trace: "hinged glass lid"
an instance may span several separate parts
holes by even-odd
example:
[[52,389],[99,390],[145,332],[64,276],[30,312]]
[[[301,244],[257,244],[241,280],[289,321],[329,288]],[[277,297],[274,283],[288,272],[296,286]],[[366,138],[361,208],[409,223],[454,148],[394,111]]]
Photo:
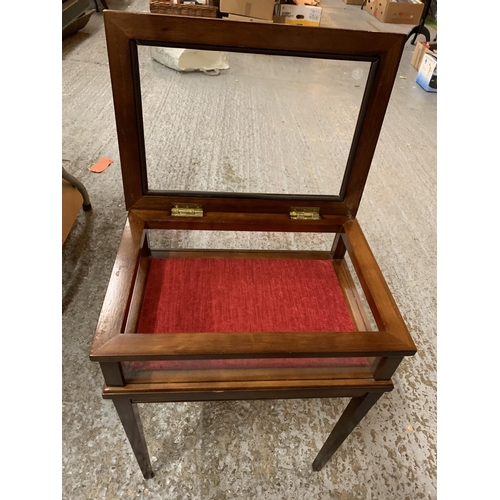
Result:
[[[148,15],[148,30],[127,26],[127,13],[121,13],[106,23],[108,46],[114,48],[109,58],[127,209],[170,209],[180,203],[200,204],[206,212],[289,213],[291,207],[318,207],[323,215],[355,215],[367,177],[406,38],[402,34],[364,32],[272,24],[242,23],[218,20],[157,15]],[[185,65],[180,64],[180,57],[188,51]]]
[[[320,59],[215,51],[205,51],[139,46],[138,50],[148,191],[178,191],[339,196],[370,67],[370,62]],[[173,69],[186,52],[192,54],[188,63],[198,71],[181,71]],[[206,70],[200,71],[204,67],[225,67],[212,76]]]

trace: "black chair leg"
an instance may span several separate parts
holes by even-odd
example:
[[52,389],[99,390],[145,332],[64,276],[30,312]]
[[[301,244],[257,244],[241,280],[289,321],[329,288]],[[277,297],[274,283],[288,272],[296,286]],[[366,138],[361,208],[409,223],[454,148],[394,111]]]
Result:
[[[100,0],[103,7],[103,9],[109,9],[109,7],[107,5],[106,0]],[[97,13],[98,12],[99,12],[98,0],[94,0],[95,5]]]
[[413,39],[411,43],[414,46],[416,42],[417,36],[421,34],[425,36],[428,43],[431,39],[430,31],[425,27],[425,22],[429,14],[430,9],[432,0],[427,0],[425,4],[419,24],[416,26],[408,33],[406,41],[408,41],[412,35],[414,35]]
[[413,34],[415,36],[410,44],[415,45],[417,37],[420,35],[424,35],[426,39],[426,43],[427,42],[431,41],[431,37],[430,32],[425,26],[416,26],[408,33],[406,42],[410,39]]

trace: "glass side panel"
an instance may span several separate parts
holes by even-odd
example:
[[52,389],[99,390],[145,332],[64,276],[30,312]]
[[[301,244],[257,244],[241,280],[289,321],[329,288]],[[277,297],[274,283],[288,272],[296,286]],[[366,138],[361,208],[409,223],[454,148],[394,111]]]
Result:
[[[256,359],[250,360],[244,360],[247,366],[243,368],[236,367],[236,360],[232,360],[232,366],[225,366],[223,360],[216,360],[219,366],[208,369],[201,365],[196,367],[192,361],[178,361],[175,368],[172,364],[167,368],[165,361],[163,366],[158,362],[122,362],[123,373],[127,383],[174,383],[223,381],[281,380],[288,381],[309,379],[313,380],[351,378],[370,378],[374,368],[372,358],[357,357],[342,361],[342,358],[330,358],[330,366],[317,366],[317,360],[300,359],[300,366],[273,368],[257,366],[261,360]],[[210,360],[214,366],[214,361]],[[254,367],[249,366],[253,363]]]
[[[149,257],[145,278],[141,280],[144,292],[134,294],[131,309],[138,311],[136,325],[132,331],[138,334],[155,333],[160,335],[181,334],[187,338],[221,332],[273,332],[276,336],[284,332],[324,332],[334,336],[336,332],[370,331],[373,318],[362,315],[366,300],[352,279],[350,266],[340,261],[331,261],[327,254],[315,254],[306,248],[304,254],[282,251],[273,256],[261,254],[252,257],[243,249],[231,256],[226,255],[227,249],[212,255],[207,247],[197,255],[192,252],[182,253],[184,240],[174,237],[166,247],[165,234],[173,235],[184,231],[149,231],[149,240],[152,248],[159,244],[159,256],[162,247],[171,249],[163,252],[163,256]],[[134,361],[122,364],[127,382],[178,382],[317,379],[370,378],[381,358],[351,357],[308,358],[232,359]],[[259,243],[269,250],[267,236],[279,236],[280,233],[255,233],[266,238]],[[278,237],[274,250],[279,250],[282,242]]]
[[148,230],[149,248],[156,250],[176,249],[181,250],[193,249],[206,250],[243,250],[304,251],[331,251],[334,235],[327,233],[297,233],[275,232],[213,231],[191,230]]

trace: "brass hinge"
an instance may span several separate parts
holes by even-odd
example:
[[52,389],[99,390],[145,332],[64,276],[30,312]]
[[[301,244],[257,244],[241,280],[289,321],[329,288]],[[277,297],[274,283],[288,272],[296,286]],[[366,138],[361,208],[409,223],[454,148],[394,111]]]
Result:
[[290,212],[290,218],[297,220],[321,220],[320,211],[320,207],[291,207]]
[[203,206],[194,204],[177,204],[172,207],[171,212],[171,216],[186,217],[203,217]]

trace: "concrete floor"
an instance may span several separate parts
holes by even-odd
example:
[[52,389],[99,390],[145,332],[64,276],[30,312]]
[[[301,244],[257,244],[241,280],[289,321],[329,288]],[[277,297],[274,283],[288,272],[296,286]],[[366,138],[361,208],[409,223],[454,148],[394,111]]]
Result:
[[[112,404],[101,399],[102,377],[98,366],[88,360],[89,349],[126,215],[124,206],[102,18],[98,12],[82,31],[63,41],[63,151],[64,167],[86,184],[94,210],[80,213],[62,250],[63,276],[63,415],[63,499],[230,499],[234,498],[293,499],[315,498],[407,500],[436,498],[436,96],[426,92],[415,83],[416,70],[409,64],[414,47],[407,43],[358,217],[368,240],[420,351],[415,357],[405,360],[394,379],[396,389],[383,397],[319,474],[310,465],[348,400],[312,400],[139,405],[156,476],[144,481]],[[295,60],[270,62],[263,56],[229,54],[230,69],[216,78],[200,74],[180,74],[151,62],[146,53],[140,55],[149,166],[155,183],[180,189],[183,182],[206,189],[307,192],[333,192],[338,188],[340,159],[345,156],[359,99],[359,65],[342,67],[330,62]],[[317,235],[300,235],[175,232],[169,239],[170,247],[328,249],[332,239]],[[324,1],[323,25],[370,30],[407,32],[411,26],[384,25],[358,7],[345,5],[341,0]],[[148,11],[148,0],[108,0],[110,9]],[[103,174],[92,174],[87,168],[102,157],[116,160]],[[169,173],[160,176],[159,168],[166,165]],[[166,115],[173,130],[166,128]]]

